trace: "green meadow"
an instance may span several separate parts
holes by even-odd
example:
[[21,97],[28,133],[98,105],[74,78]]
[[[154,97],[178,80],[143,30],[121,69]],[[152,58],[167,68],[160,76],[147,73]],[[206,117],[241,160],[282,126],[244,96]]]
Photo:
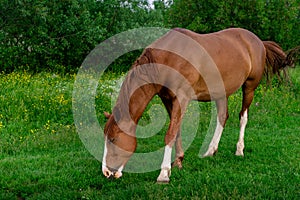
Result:
[[[72,114],[72,98],[73,86],[76,74],[59,75],[45,72],[34,74],[24,71],[0,75],[0,199],[119,199],[300,199],[300,70],[299,66],[295,69],[290,69],[292,84],[278,84],[274,82],[271,88],[262,83],[256,91],[255,98],[250,108],[249,119],[245,136],[245,157],[238,157],[234,155],[239,132],[239,125],[238,114],[240,110],[242,97],[240,90],[229,98],[229,118],[220,143],[218,152],[214,157],[204,158],[199,158],[199,152],[207,131],[211,118],[211,103],[197,103],[201,109],[196,135],[192,143],[185,153],[185,158],[183,162],[183,169],[173,169],[170,184],[157,184],[156,179],[159,174],[159,170],[145,173],[124,173],[122,178],[115,180],[107,179],[102,175],[101,162],[94,158],[83,145],[77,133]],[[108,72],[101,77],[95,99],[97,114],[100,125],[104,126],[106,121],[103,115],[103,111],[111,111],[111,95],[116,89],[117,81],[122,75]],[[138,147],[137,151],[148,152],[163,146],[163,136],[167,126],[168,121],[157,135],[147,139],[138,139]],[[145,112],[140,123],[141,125],[149,123],[152,119],[150,114]],[[159,99],[155,98],[151,104],[159,104]]]

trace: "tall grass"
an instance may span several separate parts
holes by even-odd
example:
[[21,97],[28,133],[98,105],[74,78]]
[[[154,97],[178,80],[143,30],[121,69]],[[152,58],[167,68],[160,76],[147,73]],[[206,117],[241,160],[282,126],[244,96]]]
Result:
[[[213,157],[202,159],[198,157],[199,151],[210,121],[210,104],[204,103],[199,103],[201,112],[198,131],[192,144],[186,152],[182,170],[173,169],[170,183],[166,185],[161,185],[154,183],[160,171],[155,171],[143,174],[125,173],[121,179],[115,180],[108,180],[102,175],[100,162],[90,155],[81,142],[74,127],[72,113],[72,92],[75,75],[62,76],[48,73],[32,74],[25,72],[17,72],[0,75],[0,199],[229,199],[300,199],[300,193],[300,146],[299,127],[300,113],[300,69],[291,70],[293,85],[266,88],[262,85],[257,89],[254,101],[250,109],[250,115],[245,137],[245,157],[241,158],[234,155],[239,129],[238,115],[241,105],[241,91],[229,97],[229,119],[222,137],[217,155]],[[97,114],[101,125],[106,124],[102,112],[111,110],[111,97],[116,81],[120,76],[109,72],[99,82],[99,90],[96,96]],[[156,136],[147,140],[139,140],[139,151],[148,152],[149,148],[154,148],[158,145],[163,145],[162,139],[166,127]],[[140,123],[146,123],[152,118],[145,113]],[[160,99],[154,99],[156,104]]]

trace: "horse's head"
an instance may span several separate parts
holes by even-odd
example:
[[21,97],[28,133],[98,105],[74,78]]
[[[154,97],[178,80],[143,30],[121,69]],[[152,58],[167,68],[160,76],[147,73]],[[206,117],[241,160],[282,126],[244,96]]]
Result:
[[108,178],[112,177],[119,178],[122,176],[122,171],[131,156],[136,148],[136,138],[123,131],[119,128],[118,124],[115,120],[114,116],[107,113],[104,113],[108,120],[105,126],[104,131],[105,142],[103,158],[102,165],[102,171],[104,175]]

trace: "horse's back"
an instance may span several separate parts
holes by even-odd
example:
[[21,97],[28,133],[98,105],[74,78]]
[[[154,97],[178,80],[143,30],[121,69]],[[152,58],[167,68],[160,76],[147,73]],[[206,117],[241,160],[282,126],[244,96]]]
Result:
[[[247,79],[255,79],[260,80],[264,70],[265,50],[262,41],[253,33],[244,29],[238,28],[232,28],[209,34],[199,34],[185,29],[175,28],[149,46],[151,50],[156,62],[173,68],[188,79],[195,88],[196,93],[199,93],[198,100],[211,100],[209,96],[212,91],[208,91],[205,78],[208,76],[214,77],[216,74],[209,75],[208,73],[215,73],[213,68],[217,68],[218,73],[221,75],[226,92],[228,96],[242,86]],[[218,93],[217,89],[214,93]]]
[[231,62],[240,62],[246,60],[251,59],[252,63],[257,57],[260,57],[264,50],[264,46],[261,40],[253,33],[245,29],[239,28],[231,28],[219,31],[214,33],[204,34],[199,34],[186,29],[176,28],[172,30],[182,33],[186,35],[194,40],[199,44],[206,50],[216,63],[220,69],[224,66],[231,66],[235,65]]

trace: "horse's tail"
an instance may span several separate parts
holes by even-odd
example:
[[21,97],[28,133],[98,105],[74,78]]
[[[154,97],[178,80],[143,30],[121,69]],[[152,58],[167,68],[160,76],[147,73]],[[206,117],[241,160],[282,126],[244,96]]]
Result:
[[290,50],[288,54],[286,54],[278,44],[272,41],[263,41],[266,51],[266,58],[265,75],[268,81],[273,75],[277,75],[280,80],[281,80],[281,72],[282,70],[284,74],[284,78],[288,79],[287,72],[286,70],[288,66],[293,67],[295,66],[295,64],[297,56],[297,52],[299,52],[300,48],[300,47],[297,47],[291,50]]

